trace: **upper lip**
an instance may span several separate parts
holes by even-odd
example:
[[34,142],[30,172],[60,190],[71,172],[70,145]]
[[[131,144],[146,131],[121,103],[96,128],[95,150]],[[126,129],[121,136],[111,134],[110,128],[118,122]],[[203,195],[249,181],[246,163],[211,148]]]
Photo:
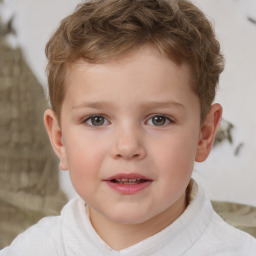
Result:
[[104,181],[118,180],[125,179],[129,180],[133,179],[131,180],[137,179],[141,179],[149,181],[152,181],[152,179],[150,179],[150,178],[137,173],[120,173],[118,174],[117,174],[107,178],[108,179],[104,179]]

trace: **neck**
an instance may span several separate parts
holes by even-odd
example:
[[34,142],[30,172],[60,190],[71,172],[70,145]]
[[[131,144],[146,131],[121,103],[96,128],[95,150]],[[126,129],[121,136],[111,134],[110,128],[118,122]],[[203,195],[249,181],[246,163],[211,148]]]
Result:
[[90,208],[91,223],[95,230],[98,234],[112,249],[117,250],[121,250],[128,247],[133,245],[150,237],[159,232],[168,226],[178,218],[182,214],[186,207],[186,194],[184,193],[173,205],[165,210],[165,211],[142,223],[134,224],[126,224],[115,222],[106,218],[94,209]]

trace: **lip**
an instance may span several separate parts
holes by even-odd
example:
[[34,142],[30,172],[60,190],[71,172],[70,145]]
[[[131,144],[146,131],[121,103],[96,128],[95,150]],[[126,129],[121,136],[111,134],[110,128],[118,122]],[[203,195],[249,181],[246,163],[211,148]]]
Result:
[[106,181],[110,181],[116,179],[123,179],[121,178],[128,179],[137,179],[135,178],[140,179],[148,180],[152,181],[152,179],[150,179],[150,178],[137,173],[120,173],[118,174],[117,174],[106,179],[104,180]]
[[[146,188],[151,185],[152,181],[153,180],[148,177],[144,176],[137,173],[119,173],[119,174],[112,176],[104,180],[104,181],[110,188],[119,193],[125,195],[129,195],[138,193]],[[113,180],[117,180],[119,179],[130,179],[134,180],[135,179],[139,179],[143,180],[143,182],[134,184],[122,184],[113,182]]]

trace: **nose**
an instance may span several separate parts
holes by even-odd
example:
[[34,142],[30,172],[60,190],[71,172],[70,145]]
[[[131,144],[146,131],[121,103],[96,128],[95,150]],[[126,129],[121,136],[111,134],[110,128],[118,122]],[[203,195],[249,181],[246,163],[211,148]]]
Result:
[[134,131],[137,129],[127,128],[125,129],[120,129],[117,133],[116,135],[114,144],[112,148],[112,157],[116,159],[124,159],[129,160],[133,159],[136,160],[140,160],[144,158],[146,154],[146,151],[143,144],[143,136],[138,131]]

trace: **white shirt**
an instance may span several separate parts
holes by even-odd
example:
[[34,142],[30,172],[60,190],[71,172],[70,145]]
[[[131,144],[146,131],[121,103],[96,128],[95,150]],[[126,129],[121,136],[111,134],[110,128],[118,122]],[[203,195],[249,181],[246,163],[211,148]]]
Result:
[[198,256],[256,256],[256,239],[245,233],[225,223],[214,211],[209,200],[205,195],[201,188],[194,183],[191,195],[192,200],[189,205],[181,216],[169,226],[153,236],[146,239],[134,245],[120,251],[113,250],[100,238],[92,226],[89,218],[86,212],[86,205],[82,199],[76,198],[70,201],[63,209],[60,216],[54,217],[46,217],[17,237],[10,246],[0,251],[0,256],[54,256],[63,255],[72,256],[76,255],[83,256],[92,256],[96,255],[111,256]]

